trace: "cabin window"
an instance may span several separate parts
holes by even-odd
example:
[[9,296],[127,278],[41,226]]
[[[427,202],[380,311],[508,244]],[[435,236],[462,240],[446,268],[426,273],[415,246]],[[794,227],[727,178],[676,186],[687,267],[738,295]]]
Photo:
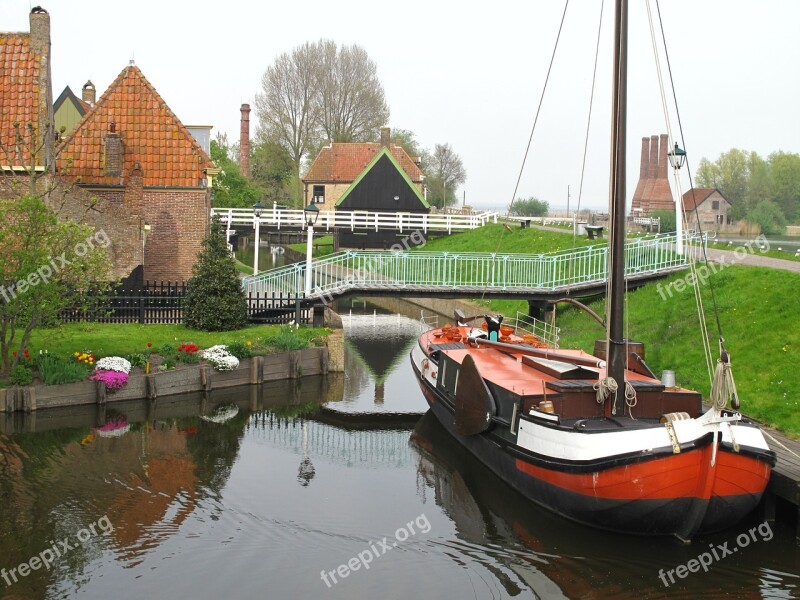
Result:
[[719,210],[719,201],[717,200],[713,200],[712,203],[712,210]]
[[324,204],[325,200],[325,185],[313,185],[313,195],[312,202],[316,204]]

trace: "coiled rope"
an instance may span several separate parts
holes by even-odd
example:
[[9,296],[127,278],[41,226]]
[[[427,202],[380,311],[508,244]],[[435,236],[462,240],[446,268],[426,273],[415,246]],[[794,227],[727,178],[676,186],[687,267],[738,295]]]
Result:
[[726,407],[728,399],[730,398],[732,407],[738,411],[740,404],[733,375],[730,357],[726,350],[721,347],[720,357],[717,362],[713,378],[710,396],[713,405],[717,410],[721,410]]

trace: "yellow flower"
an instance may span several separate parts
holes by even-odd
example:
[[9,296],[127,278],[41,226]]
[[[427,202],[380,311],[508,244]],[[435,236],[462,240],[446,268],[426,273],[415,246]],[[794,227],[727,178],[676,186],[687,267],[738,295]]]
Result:
[[247,346],[250,347],[252,346],[252,343],[249,339],[247,342]]

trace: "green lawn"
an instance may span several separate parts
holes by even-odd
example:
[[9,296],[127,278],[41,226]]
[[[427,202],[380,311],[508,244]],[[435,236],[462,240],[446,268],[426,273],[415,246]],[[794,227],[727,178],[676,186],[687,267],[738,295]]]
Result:
[[[126,324],[73,323],[64,325],[51,329],[43,329],[34,331],[29,349],[33,355],[43,350],[63,356],[69,356],[78,351],[91,351],[99,358],[105,356],[124,356],[134,353],[142,353],[146,351],[148,342],[152,344],[151,350],[155,352],[160,347],[165,344],[179,345],[185,343],[193,343],[202,349],[218,344],[226,344],[236,341],[244,342],[251,341],[258,349],[267,346],[271,337],[278,335],[281,331],[281,326],[271,325],[257,325],[234,331],[224,332],[203,332],[190,329],[182,325],[148,325]],[[299,328],[295,334],[310,340],[322,337],[326,334],[325,330],[309,328]]]
[[[328,236],[315,237],[313,243],[312,253],[315,258],[322,257],[333,253],[333,235],[326,235]],[[287,247],[301,253],[305,256],[307,249],[307,243],[289,244]]]
[[431,239],[425,246],[417,249],[427,251],[472,252],[527,253],[537,254],[572,249],[573,241],[576,248],[607,243],[607,240],[589,240],[584,236],[574,238],[571,232],[561,233],[533,228],[523,229],[518,227],[490,224],[481,228],[447,236]]
[[[773,242],[769,250],[765,250],[763,251],[754,246],[752,254],[756,256],[764,256],[786,260],[795,261],[800,261],[800,255],[796,255],[795,251],[790,251],[792,252],[776,249],[780,245]],[[733,251],[744,244],[746,240],[740,244],[735,242],[731,244],[724,242],[709,242],[708,247],[716,249]]]
[[[754,418],[783,430],[794,437],[800,438],[800,325],[800,303],[796,300],[800,286],[800,274],[755,267],[731,266],[711,276],[720,312],[720,320],[728,349],[731,354],[734,374],[744,413]],[[684,278],[686,274],[677,274],[658,282],[649,284],[628,294],[628,311],[630,338],[645,342],[646,362],[659,375],[664,368],[674,370],[679,384],[699,391],[707,398],[710,385],[701,344],[700,332],[693,291],[688,287],[681,292],[675,291],[674,282]],[[599,324],[577,308],[560,305],[557,317],[562,347],[579,347],[591,353],[595,339],[602,339],[604,334]],[[702,288],[708,325],[711,330],[714,365],[719,354],[709,285]],[[523,301],[493,301],[487,303],[491,310],[513,316],[517,310],[527,312],[527,303]],[[602,315],[605,310],[605,299],[590,303],[591,308]]]

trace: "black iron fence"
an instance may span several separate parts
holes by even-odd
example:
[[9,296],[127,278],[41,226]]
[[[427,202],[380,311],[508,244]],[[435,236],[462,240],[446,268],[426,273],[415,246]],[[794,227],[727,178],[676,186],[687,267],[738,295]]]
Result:
[[[92,308],[88,309],[82,307],[64,310],[59,316],[63,322],[85,322],[159,324],[179,324],[183,322],[183,304],[188,287],[185,282],[148,282],[139,287],[121,287],[100,298],[87,298]],[[300,324],[311,324],[313,319],[313,304],[301,296],[291,296],[287,294],[254,294],[247,295],[247,309],[249,323],[283,324],[294,321]]]

